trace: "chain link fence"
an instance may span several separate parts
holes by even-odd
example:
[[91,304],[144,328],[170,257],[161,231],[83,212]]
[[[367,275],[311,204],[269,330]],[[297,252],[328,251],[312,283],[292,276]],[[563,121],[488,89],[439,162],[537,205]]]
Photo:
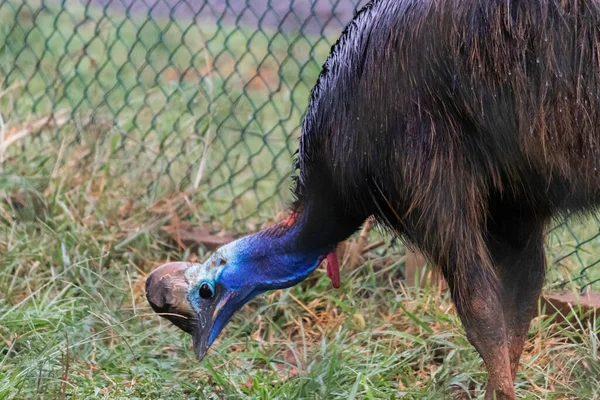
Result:
[[[5,174],[17,167],[22,175],[39,170],[39,163],[70,151],[81,161],[74,168],[83,168],[90,149],[101,142],[107,150],[107,174],[118,176],[122,185],[143,183],[145,193],[153,195],[184,191],[202,209],[197,221],[243,231],[253,230],[288,202],[292,160],[309,94],[332,44],[365,0],[78,0],[0,0],[0,160]],[[583,222],[563,221],[549,233],[550,285],[561,287],[572,285],[583,290],[600,286],[599,220]]]

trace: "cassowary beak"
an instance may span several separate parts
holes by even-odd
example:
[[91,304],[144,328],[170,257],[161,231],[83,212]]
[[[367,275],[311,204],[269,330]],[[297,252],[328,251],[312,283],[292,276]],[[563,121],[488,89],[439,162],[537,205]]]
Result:
[[193,264],[182,262],[173,262],[162,265],[149,274],[146,281],[146,297],[154,311],[171,322],[179,328],[192,335],[195,354],[200,362],[204,357],[207,350],[210,346],[209,339],[214,324],[215,308],[220,308],[213,302],[204,303],[201,312],[196,312],[190,303],[188,296],[189,283],[184,274]]

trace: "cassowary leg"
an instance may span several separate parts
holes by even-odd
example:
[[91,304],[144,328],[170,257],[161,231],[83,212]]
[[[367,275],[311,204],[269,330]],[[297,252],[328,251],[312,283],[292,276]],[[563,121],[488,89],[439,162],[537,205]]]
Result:
[[496,245],[491,247],[507,248],[507,251],[495,251],[496,255],[503,254],[513,254],[502,260],[497,260],[499,267],[499,273],[502,287],[501,291],[507,335],[511,369],[511,375],[514,382],[519,364],[520,357],[528,334],[529,325],[534,314],[543,284],[545,272],[545,260],[542,234],[530,238],[521,250],[510,249],[507,245]]
[[503,307],[499,291],[490,285],[491,279],[485,275],[486,271],[482,268],[475,266],[468,271],[468,281],[452,279],[452,273],[447,274],[446,278],[457,307],[458,313],[463,323],[468,340],[475,348],[482,358],[489,373],[488,382],[485,399],[510,400],[515,399],[514,387],[511,372],[509,349],[507,338],[507,329],[503,315]]

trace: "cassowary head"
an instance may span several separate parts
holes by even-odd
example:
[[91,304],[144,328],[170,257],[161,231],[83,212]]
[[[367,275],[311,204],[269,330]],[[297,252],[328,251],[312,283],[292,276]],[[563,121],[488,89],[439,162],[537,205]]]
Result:
[[[148,276],[146,284],[146,295],[153,309],[183,330],[192,335],[196,356],[201,361],[207,350],[237,310],[255,296],[268,290],[290,287],[305,279],[321,262],[323,252],[296,248],[298,243],[294,238],[294,228],[282,232],[275,230],[268,230],[240,239],[220,248],[205,262],[201,264],[178,262],[164,264],[155,270]],[[335,274],[334,285],[339,281],[339,275]],[[334,267],[328,267],[329,273]]]

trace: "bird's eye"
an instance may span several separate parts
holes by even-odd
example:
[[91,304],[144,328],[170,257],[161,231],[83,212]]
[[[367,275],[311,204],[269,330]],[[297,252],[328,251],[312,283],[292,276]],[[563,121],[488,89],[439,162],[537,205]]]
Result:
[[214,295],[214,293],[210,285],[206,283],[204,283],[200,286],[199,293],[200,297],[204,299],[211,299]]

